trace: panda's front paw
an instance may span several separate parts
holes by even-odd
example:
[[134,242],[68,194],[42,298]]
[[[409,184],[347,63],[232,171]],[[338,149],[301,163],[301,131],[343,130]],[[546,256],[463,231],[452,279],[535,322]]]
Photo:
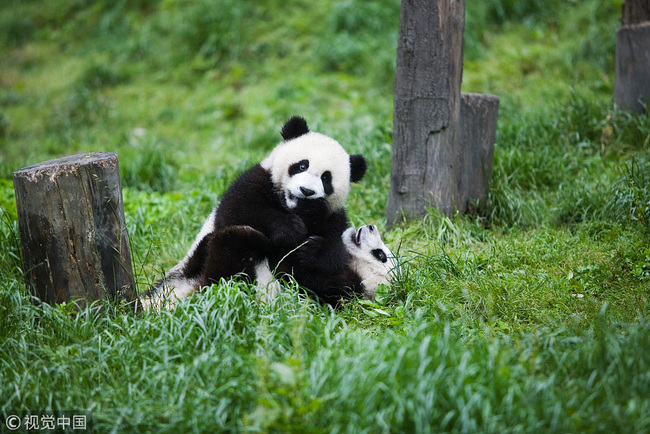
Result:
[[304,221],[307,226],[309,233],[319,232],[325,225],[328,218],[332,212],[329,203],[323,197],[318,199],[303,199],[299,200],[294,212]]
[[307,226],[301,218],[294,214],[290,214],[280,221],[278,221],[271,234],[271,242],[277,246],[293,248],[303,242],[307,238],[308,230]]
[[321,273],[332,274],[337,273],[346,268],[350,259],[350,255],[347,250],[341,239],[321,236],[315,236],[313,235],[308,238],[306,243],[297,250],[297,257],[301,266],[319,270]]
[[324,237],[311,235],[306,240],[295,253],[295,256],[298,262],[301,267],[313,268],[315,264],[316,264],[326,248],[326,240]]

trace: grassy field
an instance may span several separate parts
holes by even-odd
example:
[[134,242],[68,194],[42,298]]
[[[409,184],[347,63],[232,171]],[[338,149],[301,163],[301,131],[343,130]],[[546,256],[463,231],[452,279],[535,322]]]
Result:
[[[650,420],[650,114],[628,115],[612,108],[615,42],[622,0],[467,2],[463,91],[498,94],[501,100],[493,176],[488,203],[480,213],[447,218],[432,210],[420,220],[386,228],[385,209],[390,173],[393,84],[399,1],[166,0],[96,2],[87,0],[37,1],[2,0],[0,10],[0,432],[8,415],[60,410],[90,411],[97,432],[527,432],[649,432]],[[76,312],[71,305],[35,305],[25,290],[11,173],[23,166],[78,152],[111,151],[119,155],[131,249],[138,286],[142,291],[184,255],[208,212],[238,174],[261,159],[280,140],[279,127],[292,114],[302,114],[314,129],[335,137],[352,153],[363,153],[370,163],[367,177],[352,188],[347,207],[353,225],[376,223],[403,264],[403,274],[373,302],[354,300],[337,313],[301,299],[294,287],[269,304],[258,304],[253,288],[227,281],[181,303],[174,311],[139,315],[107,301]]]

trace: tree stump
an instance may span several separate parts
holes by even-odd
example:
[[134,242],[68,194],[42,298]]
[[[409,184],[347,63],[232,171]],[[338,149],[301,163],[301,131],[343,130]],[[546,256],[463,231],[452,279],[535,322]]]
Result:
[[78,301],[81,306],[96,299],[107,298],[131,301],[135,299],[135,287],[125,223],[118,159],[116,153],[92,153],[61,158],[26,167],[13,173],[14,185],[26,283],[29,290],[41,300],[50,303]]
[[459,158],[461,165],[459,184],[459,194],[457,206],[459,212],[467,212],[476,202],[483,206],[487,201],[492,170],[499,102],[498,96],[494,95],[461,93],[461,126],[460,137],[458,145],[463,156]]
[[622,9],[622,25],[617,32],[615,84],[614,89],[614,103],[623,110],[640,113],[644,110],[643,104],[650,105],[650,2],[646,0],[626,0]]
[[387,206],[387,215],[389,224],[402,217],[416,217],[424,213],[427,206],[434,206],[447,215],[452,213],[455,199],[458,195],[458,185],[455,174],[459,168],[454,164],[460,114],[460,96],[465,5],[464,1],[442,0],[402,0],[400,14],[395,81],[393,147],[390,189]]
[[467,211],[470,202],[487,198],[488,185],[490,180],[499,101],[497,96],[474,94],[461,94],[465,0],[402,0],[398,40],[395,87],[393,145],[390,190],[386,210],[388,223],[392,224],[403,217],[414,218],[426,213],[428,207],[434,207],[446,215]]

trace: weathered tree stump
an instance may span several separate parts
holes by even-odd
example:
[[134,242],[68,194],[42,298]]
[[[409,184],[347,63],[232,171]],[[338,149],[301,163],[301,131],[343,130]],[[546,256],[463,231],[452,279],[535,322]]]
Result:
[[646,0],[626,0],[622,9],[622,25],[617,32],[615,85],[614,90],[614,103],[623,110],[640,113],[644,111],[643,105],[650,105],[650,2]]
[[402,0],[400,14],[396,68],[393,131],[393,148],[390,189],[387,206],[387,216],[390,224],[403,216],[410,217],[420,216],[428,206],[434,206],[444,213],[451,215],[458,190],[455,173],[458,169],[453,163],[459,129],[464,21],[465,8],[464,1],[440,0]]
[[386,210],[388,223],[392,224],[403,217],[416,218],[426,213],[428,207],[434,207],[446,215],[467,211],[469,202],[486,198],[491,173],[494,142],[498,112],[498,96],[473,94],[461,95],[465,0],[402,0],[401,6],[397,53],[394,107],[393,147],[390,190]]
[[25,275],[28,289],[41,300],[50,303],[69,302],[75,299],[82,305],[97,299],[107,298],[131,301],[135,299],[135,287],[125,223],[118,160],[116,153],[91,153],[61,158],[26,167],[13,173],[14,184]]

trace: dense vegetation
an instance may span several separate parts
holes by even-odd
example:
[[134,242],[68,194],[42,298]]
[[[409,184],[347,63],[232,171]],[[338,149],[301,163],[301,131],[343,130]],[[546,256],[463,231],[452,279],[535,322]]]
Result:
[[[386,228],[384,213],[390,174],[393,80],[399,1],[157,0],[98,2],[87,0],[36,1],[2,0],[0,12],[0,414],[65,409],[92,410],[94,427],[100,431],[425,432],[644,432],[650,427],[650,114],[630,115],[612,108],[615,42],[622,0],[540,1],[493,0],[467,3],[463,91],[498,94],[501,100],[493,176],[488,203],[476,214],[446,218],[432,210],[421,220]],[[141,291],[183,256],[207,213],[236,175],[261,158],[279,141],[279,126],[292,114],[302,114],[314,129],[337,138],[350,152],[363,153],[370,162],[369,176],[352,189],[347,208],[353,224],[377,223],[403,262],[403,274],[373,303],[355,300],[336,313],[301,299],[292,287],[273,303],[259,305],[252,288],[228,281],[188,300],[171,312],[139,315],[107,301],[76,312],[71,305],[46,306],[33,302],[25,291],[11,172],[26,165],[78,152],[115,151],[119,156],[134,267]]]

